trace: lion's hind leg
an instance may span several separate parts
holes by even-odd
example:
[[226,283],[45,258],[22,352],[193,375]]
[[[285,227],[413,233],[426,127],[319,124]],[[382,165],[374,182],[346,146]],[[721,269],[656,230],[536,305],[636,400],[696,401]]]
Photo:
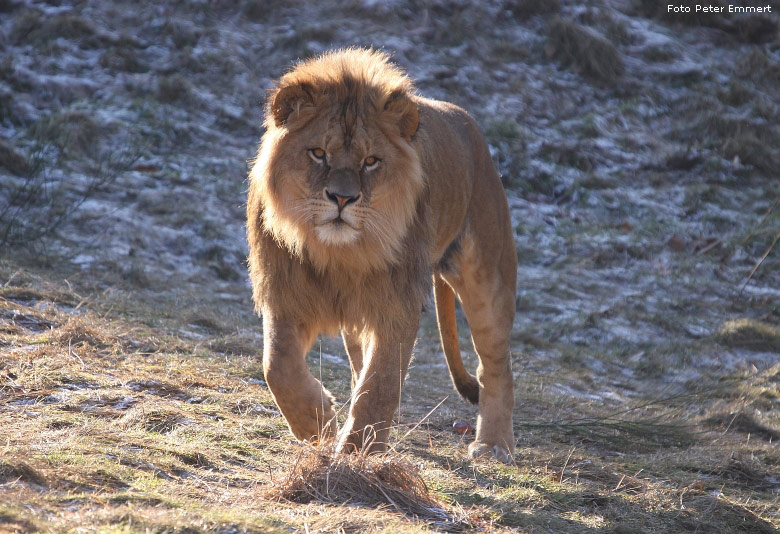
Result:
[[515,305],[516,261],[509,253],[514,254],[514,246],[503,254],[492,255],[493,261],[484,260],[488,256],[479,253],[474,242],[465,245],[455,271],[442,275],[454,289],[460,301],[470,328],[473,343],[479,359],[477,374],[479,389],[478,405],[479,409],[475,440],[469,447],[469,456],[474,457],[490,454],[505,463],[512,463],[515,446],[512,422],[514,403],[514,391],[509,348],[509,338],[514,319]]

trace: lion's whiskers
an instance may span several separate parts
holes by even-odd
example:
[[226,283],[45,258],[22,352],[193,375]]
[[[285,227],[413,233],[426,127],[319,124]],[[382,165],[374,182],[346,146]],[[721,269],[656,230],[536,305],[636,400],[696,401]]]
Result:
[[385,252],[391,254],[396,253],[397,243],[397,238],[395,239],[390,230],[390,225],[387,224],[387,216],[381,212],[371,207],[365,207],[363,208],[368,215],[363,217],[367,227],[377,239]]
[[369,218],[370,219],[365,219],[365,224],[367,229],[375,236],[383,250],[388,253],[392,251],[392,248],[388,242],[386,241],[387,237],[384,231],[377,223],[377,222]]

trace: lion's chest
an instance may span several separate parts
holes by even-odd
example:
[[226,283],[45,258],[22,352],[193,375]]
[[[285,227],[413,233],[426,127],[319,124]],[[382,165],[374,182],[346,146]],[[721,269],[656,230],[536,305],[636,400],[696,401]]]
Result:
[[430,270],[408,265],[402,265],[382,271],[366,273],[355,273],[344,270],[318,271],[310,268],[303,275],[306,281],[290,287],[290,298],[286,304],[295,307],[304,305],[311,310],[311,316],[321,330],[333,333],[342,328],[355,328],[360,329],[416,318],[430,289]]

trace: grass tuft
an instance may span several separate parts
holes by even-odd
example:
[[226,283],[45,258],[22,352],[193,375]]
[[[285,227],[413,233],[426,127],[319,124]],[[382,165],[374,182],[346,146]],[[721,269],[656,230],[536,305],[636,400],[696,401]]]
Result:
[[25,156],[4,140],[0,139],[0,168],[4,168],[13,174],[20,176],[24,176],[30,174],[34,169]]
[[527,19],[537,15],[541,16],[554,14],[560,12],[561,6],[560,0],[551,0],[543,2],[532,0],[508,0],[504,2],[504,7],[510,11],[514,16],[520,19]]
[[705,420],[705,422],[718,428],[724,428],[723,432],[732,431],[750,435],[767,441],[774,442],[780,440],[780,430],[774,428],[760,421],[753,415],[741,411],[734,413],[725,413],[712,415]]
[[17,44],[29,44],[40,45],[61,38],[73,40],[83,40],[95,36],[97,31],[93,24],[88,20],[77,15],[65,13],[51,17],[46,17],[36,10],[28,10],[15,19],[11,32],[12,41]]
[[208,343],[209,350],[229,355],[237,355],[258,356],[263,352],[257,340],[238,334],[233,335],[222,336]]
[[142,426],[149,432],[164,434],[169,433],[181,426],[192,424],[191,420],[174,411],[160,409],[143,413],[141,418]]
[[732,160],[738,157],[741,162],[752,166],[770,176],[775,170],[780,160],[774,150],[752,132],[749,131],[737,132],[734,136],[726,140],[722,148],[722,152],[725,157]]
[[10,483],[8,482],[18,481],[28,483],[33,483],[41,486],[45,485],[45,480],[42,475],[29,465],[23,461],[14,462],[4,461],[0,460],[0,484]]
[[739,319],[726,322],[717,334],[718,340],[724,345],[735,348],[741,348],[761,352],[773,352],[780,353],[780,329],[767,323],[750,319]]
[[100,57],[99,61],[101,66],[112,71],[119,72],[140,73],[149,71],[149,66],[140,58],[138,52],[129,46],[118,46],[110,48],[104,51]]
[[157,95],[158,99],[165,103],[185,103],[191,100],[192,94],[192,85],[187,79],[180,75],[174,74],[175,75],[164,76],[158,80]]
[[432,496],[416,467],[392,453],[378,455],[340,454],[330,452],[326,445],[314,446],[304,445],[282,481],[276,483],[266,493],[267,498],[303,503],[315,501],[336,504],[358,504],[372,507],[390,506],[408,517],[457,524],[439,501]]
[[744,57],[739,60],[735,66],[735,73],[737,77],[750,79],[758,83],[762,82],[772,87],[776,87],[780,82],[780,64],[760,48],[754,47]]
[[610,84],[614,83],[624,70],[622,58],[614,45],[595,31],[565,18],[556,17],[550,24],[546,51],[547,55],[554,58],[563,65],[592,79],[600,82]]

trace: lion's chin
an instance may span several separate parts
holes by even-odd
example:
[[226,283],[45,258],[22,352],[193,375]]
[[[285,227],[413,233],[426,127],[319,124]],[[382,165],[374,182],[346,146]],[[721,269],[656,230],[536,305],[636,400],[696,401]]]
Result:
[[319,240],[328,245],[344,246],[355,243],[359,239],[360,232],[343,221],[337,220],[318,226],[314,229]]

